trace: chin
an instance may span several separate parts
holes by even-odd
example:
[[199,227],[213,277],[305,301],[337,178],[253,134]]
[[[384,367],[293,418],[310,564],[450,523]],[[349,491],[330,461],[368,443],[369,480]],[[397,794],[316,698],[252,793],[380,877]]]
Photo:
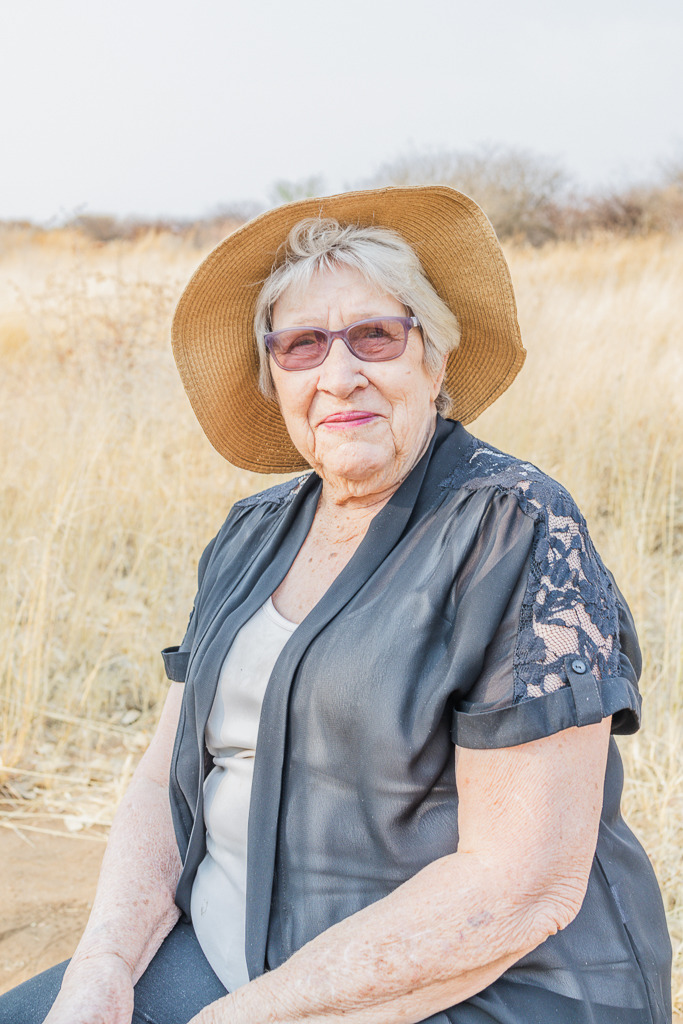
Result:
[[392,460],[387,459],[387,450],[378,451],[378,446],[356,441],[342,444],[334,450],[324,454],[320,464],[325,477],[333,476],[355,482],[361,482],[383,474],[391,468]]

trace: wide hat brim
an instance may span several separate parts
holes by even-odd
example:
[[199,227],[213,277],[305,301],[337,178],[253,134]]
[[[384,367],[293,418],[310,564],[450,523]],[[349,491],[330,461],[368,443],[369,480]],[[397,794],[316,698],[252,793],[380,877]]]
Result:
[[263,473],[286,473],[309,467],[290,439],[277,404],[263,397],[258,388],[259,365],[253,326],[256,302],[264,281],[284,255],[283,245],[293,225],[311,216],[333,217],[343,224],[374,225],[395,230],[413,247],[431,284],[457,317],[462,331],[460,346],[450,355],[444,383],[452,402],[451,418],[469,424],[507,389],[523,365],[526,353],[521,340],[510,273],[495,232],[482,210],[468,197],[448,187],[436,185],[361,191],[299,201],[268,211],[241,227],[218,245],[200,265],[181,296],[172,324],[173,352],[186,393],[203,430],[216,450],[237,467]]

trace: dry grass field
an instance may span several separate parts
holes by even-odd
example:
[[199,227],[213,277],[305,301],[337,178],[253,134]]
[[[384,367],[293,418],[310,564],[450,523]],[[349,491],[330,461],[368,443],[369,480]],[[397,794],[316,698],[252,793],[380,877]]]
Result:
[[[197,558],[237,497],[269,485],[270,480],[230,468],[209,446],[192,415],[174,371],[168,343],[169,318],[180,289],[203,253],[168,233],[96,245],[74,231],[42,233],[20,228],[0,232],[0,515],[1,519],[0,658],[0,824],[31,840],[33,832],[73,836],[75,851],[104,840],[113,809],[150,737],[166,688],[158,649],[180,639],[192,600]],[[508,250],[529,360],[514,388],[472,427],[476,434],[535,463],[567,484],[588,518],[596,543],[634,610],[644,650],[645,725],[640,735],[620,742],[627,770],[624,812],[650,853],[664,891],[676,957],[674,991],[680,1008],[683,1001],[683,575],[683,237],[605,238]]]

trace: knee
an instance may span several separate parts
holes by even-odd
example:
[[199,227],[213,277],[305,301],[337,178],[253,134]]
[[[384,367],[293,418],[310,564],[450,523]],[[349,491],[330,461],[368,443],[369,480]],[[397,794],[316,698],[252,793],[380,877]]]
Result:
[[59,992],[68,961],[66,961],[32,978],[12,989],[0,997],[0,1024],[43,1024]]

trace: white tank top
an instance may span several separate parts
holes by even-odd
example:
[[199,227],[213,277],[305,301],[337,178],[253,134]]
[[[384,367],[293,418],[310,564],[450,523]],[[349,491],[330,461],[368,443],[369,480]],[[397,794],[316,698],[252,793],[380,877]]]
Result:
[[245,949],[247,848],[248,819],[254,760],[261,707],[267,684],[278,656],[297,625],[280,615],[269,598],[237,634],[222,666],[216,694],[205,732],[206,745],[216,764],[204,782],[204,818],[208,850],[194,879],[191,902],[192,922],[200,945],[213,970],[230,993],[248,982]]

